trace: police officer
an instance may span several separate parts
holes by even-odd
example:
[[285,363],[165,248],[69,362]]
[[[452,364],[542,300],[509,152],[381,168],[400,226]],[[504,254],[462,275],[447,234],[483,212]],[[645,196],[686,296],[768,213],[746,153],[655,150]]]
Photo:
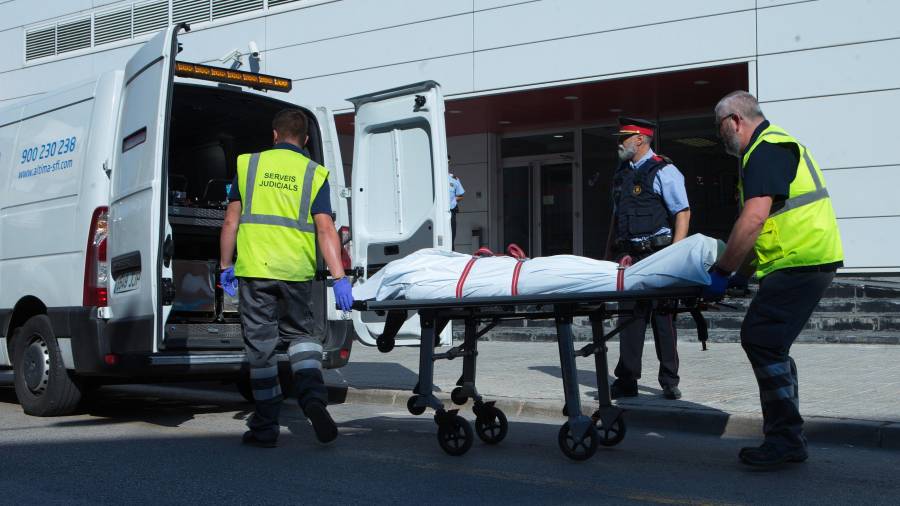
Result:
[[[288,353],[300,406],[311,423],[318,441],[329,442],[337,437],[337,427],[326,409],[327,394],[322,375],[322,332],[313,317],[310,283],[315,274],[317,244],[335,281],[333,287],[335,299],[342,310],[349,311],[353,301],[350,281],[345,276],[340,258],[340,243],[332,217],[327,169],[314,162],[303,148],[308,139],[306,115],[296,108],[278,112],[272,122],[274,147],[270,150],[238,156],[236,180],[232,187],[220,240],[221,284],[231,294],[238,289],[245,348],[256,410],[248,422],[249,429],[243,436],[243,443],[264,447],[274,447],[279,433],[278,419],[282,397],[275,351],[281,341],[289,342]],[[238,260],[232,265],[236,243]]]
[[[451,250],[455,243],[455,239],[457,227],[457,215],[459,211],[459,203],[463,198],[465,191],[459,178],[450,172],[449,177],[449,205],[451,216]],[[448,155],[448,163],[450,159]]]
[[772,466],[787,462],[804,462],[807,458],[806,442],[802,432],[803,421],[799,411],[797,366],[789,354],[790,348],[834,277],[836,269],[842,265],[843,253],[837,222],[821,170],[806,147],[784,130],[766,120],[755,97],[744,91],[736,91],[724,97],[715,108],[716,126],[727,152],[740,159],[739,193],[742,207],[723,254],[711,271],[711,283],[704,292],[709,297],[721,296],[729,285],[744,282],[753,270],[759,279],[759,290],[750,305],[741,328],[741,342],[757,379],[763,415],[765,439],[761,446],[741,449],[738,457],[745,465]]
[[[611,233],[617,260],[636,262],[665,247],[686,237],[689,228],[690,210],[683,176],[670,160],[654,153],[650,146],[657,126],[652,122],[633,118],[619,118],[618,138],[619,166],[614,178],[614,218]],[[623,302],[623,309],[636,308],[635,320],[620,333],[620,358],[615,370],[616,379],[611,386],[612,398],[637,396],[637,381],[641,375],[641,364],[647,321],[651,319],[657,357],[660,362],[658,377],[665,399],[680,399],[678,367],[677,338],[671,314],[663,314]]]

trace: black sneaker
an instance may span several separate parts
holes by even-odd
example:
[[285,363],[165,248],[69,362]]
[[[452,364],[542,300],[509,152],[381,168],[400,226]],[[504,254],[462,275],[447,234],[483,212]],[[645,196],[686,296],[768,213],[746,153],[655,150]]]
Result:
[[317,401],[311,401],[304,409],[304,413],[311,423],[317,438],[320,443],[329,443],[335,440],[338,435],[338,430],[334,421],[328,412],[324,403]]
[[248,430],[243,434],[242,439],[242,444],[264,448],[275,448],[277,444],[276,440],[267,440],[259,439],[252,431]]
[[614,399],[625,397],[635,397],[638,395],[637,384],[636,382],[632,383],[624,383],[616,381],[610,387],[611,398]]
[[670,400],[676,400],[681,398],[682,394],[680,390],[677,386],[671,386],[667,385],[662,387],[663,389],[663,397]]
[[752,466],[759,467],[770,467],[777,466],[784,463],[798,463],[806,461],[808,457],[806,449],[802,447],[790,448],[779,448],[775,444],[768,442],[764,442],[760,447],[746,447],[741,449],[739,453],[739,458],[742,463]]

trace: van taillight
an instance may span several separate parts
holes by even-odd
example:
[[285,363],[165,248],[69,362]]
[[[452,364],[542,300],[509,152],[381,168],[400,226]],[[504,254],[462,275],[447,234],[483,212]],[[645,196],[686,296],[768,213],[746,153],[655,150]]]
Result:
[[98,207],[93,214],[88,235],[85,262],[85,272],[83,290],[83,306],[90,307],[106,307],[108,302],[109,269],[107,261],[108,207]]
[[341,255],[343,270],[348,271],[351,269],[352,265],[350,252],[352,244],[351,240],[350,227],[344,226],[339,229],[339,234],[342,246]]

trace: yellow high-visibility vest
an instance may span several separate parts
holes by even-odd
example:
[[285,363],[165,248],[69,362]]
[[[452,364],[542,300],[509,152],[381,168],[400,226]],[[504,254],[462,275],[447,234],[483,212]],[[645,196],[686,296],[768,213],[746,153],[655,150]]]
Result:
[[822,172],[806,147],[780,127],[770,124],[758,137],[741,159],[741,176],[739,181],[740,203],[744,202],[743,182],[745,175],[745,168],[754,150],[763,142],[778,144],[794,144],[800,156],[795,177],[790,184],[788,197],[783,207],[771,213],[766,221],[754,247],[757,258],[756,276],[761,278],[774,271],[785,268],[811,266],[835,263],[843,260],[843,252],[838,225]]
[[241,277],[273,279],[288,281],[306,281],[314,278],[316,267],[315,225],[310,211],[312,203],[328,177],[328,170],[299,153],[286,149],[273,149],[259,153],[239,155],[237,163],[238,184],[242,200],[242,210],[237,237],[237,260],[235,266],[235,275]]

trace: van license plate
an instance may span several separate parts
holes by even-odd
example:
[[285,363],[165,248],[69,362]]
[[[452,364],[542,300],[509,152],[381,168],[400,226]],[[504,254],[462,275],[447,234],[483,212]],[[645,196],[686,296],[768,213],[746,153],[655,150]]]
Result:
[[121,293],[131,291],[137,289],[140,283],[140,279],[141,271],[131,271],[119,275],[115,279],[114,293]]

